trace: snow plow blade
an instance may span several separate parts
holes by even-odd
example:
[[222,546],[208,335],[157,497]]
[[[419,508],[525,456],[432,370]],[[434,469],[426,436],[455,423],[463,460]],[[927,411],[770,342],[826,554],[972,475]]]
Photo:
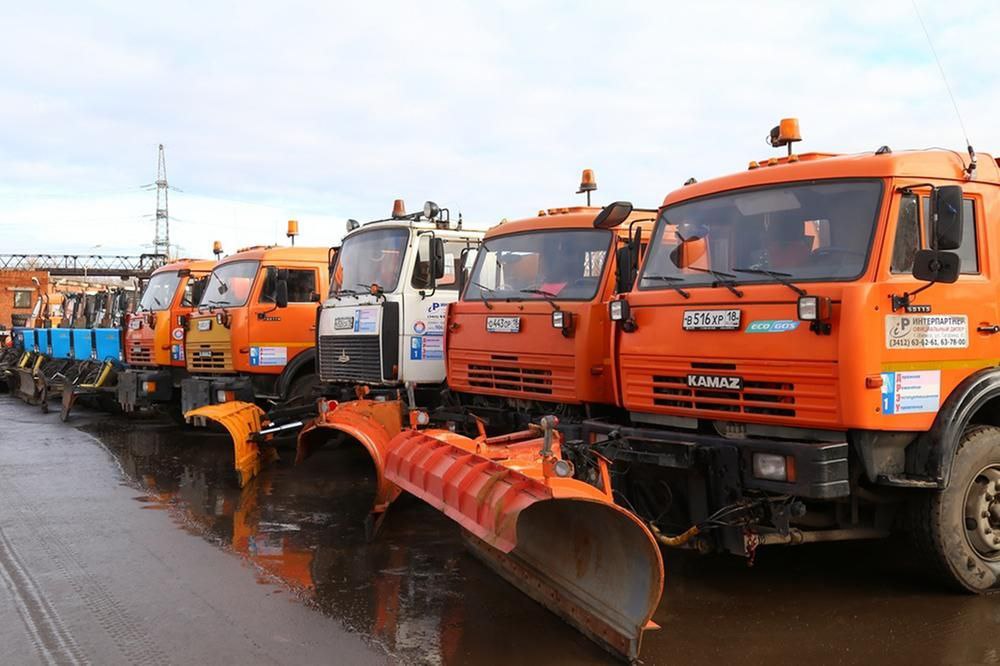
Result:
[[252,403],[235,401],[199,407],[183,414],[186,420],[203,419],[217,423],[223,426],[232,438],[234,453],[234,466],[238,476],[239,487],[243,487],[260,472],[265,456],[272,457],[276,455],[270,447],[263,455],[257,439],[260,432],[267,423],[264,411]]
[[390,445],[385,478],[448,515],[466,530],[466,542],[473,554],[514,585],[619,658],[637,660],[644,630],[659,628],[651,620],[662,593],[664,574],[662,558],[655,538],[641,520],[612,502],[607,469],[602,463],[603,490],[566,475],[567,463],[559,458],[558,445],[546,446],[534,430],[491,440],[484,437],[474,440],[443,430],[402,431]]
[[400,494],[400,489],[385,478],[385,462],[390,442],[403,426],[404,407],[400,401],[376,401],[363,399],[347,402],[323,401],[319,409],[319,415],[301,430],[298,437],[296,463],[300,463],[308,456],[313,445],[336,432],[342,433],[356,440],[367,451],[374,465],[377,481],[376,495],[370,518],[370,534],[374,535],[387,508]]

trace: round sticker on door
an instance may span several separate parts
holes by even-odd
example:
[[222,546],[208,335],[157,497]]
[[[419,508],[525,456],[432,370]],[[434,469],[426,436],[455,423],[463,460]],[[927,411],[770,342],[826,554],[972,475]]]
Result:
[[172,338],[179,341],[184,339],[184,329],[180,327],[172,329]]
[[413,326],[414,332],[419,335],[423,334],[426,330],[426,326],[425,322],[421,321],[416,321]]

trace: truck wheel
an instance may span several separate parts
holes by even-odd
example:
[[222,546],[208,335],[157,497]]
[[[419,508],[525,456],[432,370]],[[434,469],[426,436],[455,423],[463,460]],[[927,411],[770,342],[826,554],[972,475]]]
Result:
[[287,406],[303,406],[310,403],[315,400],[318,383],[318,379],[317,375],[310,373],[297,378],[290,385],[285,402]]
[[954,587],[968,592],[981,593],[996,587],[1000,576],[1000,427],[978,426],[965,431],[955,455],[949,485],[945,490],[930,493],[916,500],[913,505],[913,535],[915,543],[933,569]]

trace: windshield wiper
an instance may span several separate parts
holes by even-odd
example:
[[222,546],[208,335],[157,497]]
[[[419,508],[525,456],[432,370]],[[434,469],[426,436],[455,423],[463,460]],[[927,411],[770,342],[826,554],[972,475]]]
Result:
[[527,288],[518,290],[521,293],[541,295],[552,307],[555,311],[559,311],[560,309],[557,303],[553,299],[558,295],[542,289]]
[[756,274],[767,275],[779,283],[791,289],[800,296],[807,296],[806,290],[792,283],[788,278],[792,277],[790,273],[772,271],[768,269],[760,268],[734,268],[733,271],[737,273]]
[[729,273],[691,266],[684,267],[689,270],[693,270],[710,274],[716,279],[712,286],[724,286],[735,295],[738,297],[743,297],[743,292],[736,287],[735,275]]
[[679,286],[672,283],[679,282],[684,282],[683,278],[673,276],[653,275],[645,275],[641,278],[644,280],[657,280],[667,283],[666,286],[674,290],[686,299],[690,297],[690,293]]
[[482,301],[487,308],[491,310],[494,308],[485,295],[485,292],[493,293],[495,290],[484,286],[479,283],[474,281],[470,281],[470,283],[480,289],[480,297]]

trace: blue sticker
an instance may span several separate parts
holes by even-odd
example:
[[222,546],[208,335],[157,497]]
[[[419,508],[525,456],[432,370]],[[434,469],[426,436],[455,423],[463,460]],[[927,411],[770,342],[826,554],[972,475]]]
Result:
[[260,358],[259,347],[250,347],[249,361],[251,366],[259,366]]
[[423,356],[423,338],[415,336],[411,337],[410,360],[421,360]]
[[940,370],[925,371],[881,372],[882,383],[881,392],[881,405],[883,414],[890,415],[929,413],[936,413],[940,406]]
[[780,333],[793,331],[797,329],[800,323],[798,320],[757,320],[749,323],[746,328],[745,333]]

